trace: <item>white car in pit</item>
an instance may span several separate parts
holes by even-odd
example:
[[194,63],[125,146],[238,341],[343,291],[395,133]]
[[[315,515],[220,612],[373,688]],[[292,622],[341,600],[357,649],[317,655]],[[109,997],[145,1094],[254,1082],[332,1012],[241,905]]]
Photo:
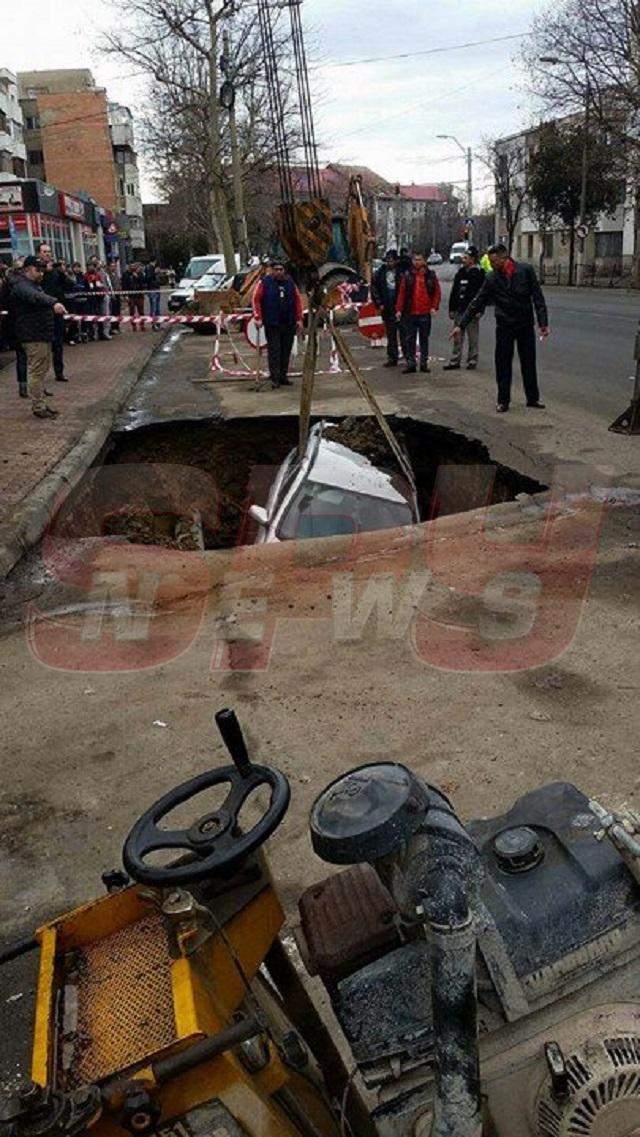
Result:
[[341,535],[412,525],[420,520],[415,489],[402,474],[389,473],[375,465],[366,457],[340,443],[325,437],[326,430],[334,424],[321,421],[311,429],[304,457],[300,459],[297,448],[290,453],[280,468],[271,489],[266,507],[251,505],[250,515],[259,525],[256,544]]

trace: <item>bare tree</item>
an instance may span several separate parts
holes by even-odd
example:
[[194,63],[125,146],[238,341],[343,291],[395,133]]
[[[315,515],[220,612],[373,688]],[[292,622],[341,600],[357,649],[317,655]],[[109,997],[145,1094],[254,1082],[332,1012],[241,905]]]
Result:
[[640,140],[637,129],[640,104],[640,0],[559,0],[555,0],[533,21],[532,32],[523,51],[523,59],[528,72],[530,89],[541,101],[547,111],[551,110],[558,114],[583,113],[588,102],[592,115],[636,148]]
[[[154,169],[154,179],[167,199],[187,209],[187,215],[179,218],[180,224],[193,233],[195,239],[205,232],[211,245],[223,251],[228,272],[235,272],[235,249],[244,243],[244,190],[272,161],[272,138],[262,77],[262,50],[255,12],[249,12],[234,19],[231,47],[224,59],[224,76],[220,69],[229,9],[220,7],[220,0],[162,0],[151,6],[143,0],[133,0],[123,11],[119,6],[117,27],[105,37],[104,51],[124,57],[149,78],[147,113],[142,118],[142,145]],[[236,98],[230,132],[230,116],[219,104],[219,88],[223,78],[233,86]],[[280,32],[285,98],[289,101],[286,36]],[[243,182],[233,177],[233,157]],[[295,117],[291,111],[291,128],[294,133]]]
[[636,244],[634,260],[636,281],[640,283],[640,113],[640,1],[633,0],[554,0],[534,21],[523,55],[529,78],[529,87],[542,104],[546,117],[576,115],[584,122],[585,147],[582,164],[588,162],[588,149],[595,131],[608,145],[618,167],[624,163],[621,177],[634,187]]
[[528,199],[527,155],[521,139],[499,143],[487,143],[478,156],[493,176],[496,192],[496,206],[500,219],[500,223],[504,225],[507,247],[511,253],[515,232]]

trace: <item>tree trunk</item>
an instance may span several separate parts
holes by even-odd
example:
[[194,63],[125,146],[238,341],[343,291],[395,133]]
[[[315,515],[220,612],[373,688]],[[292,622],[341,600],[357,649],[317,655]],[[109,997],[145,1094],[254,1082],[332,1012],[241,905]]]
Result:
[[211,3],[207,3],[207,10],[210,33],[209,61],[209,117],[212,187],[210,193],[210,202],[212,227],[218,236],[218,251],[224,254],[227,275],[233,275],[237,272],[234,246],[226,198],[223,188],[223,175],[221,155],[220,109],[218,99],[218,48],[217,19],[213,12]]
[[569,278],[568,282],[569,286],[573,286],[574,282],[575,242],[575,218],[571,224],[569,232]]

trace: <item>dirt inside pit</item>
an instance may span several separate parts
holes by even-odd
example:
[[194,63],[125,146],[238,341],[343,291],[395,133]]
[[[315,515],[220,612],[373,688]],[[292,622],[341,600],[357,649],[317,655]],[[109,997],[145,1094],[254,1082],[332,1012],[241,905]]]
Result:
[[[109,535],[137,543],[183,548],[197,547],[197,539],[189,544],[189,522],[194,516],[201,519],[204,548],[220,549],[253,542],[256,524],[247,519],[250,503],[264,504],[279,467],[298,440],[298,419],[294,415],[156,425],[112,436],[98,466],[92,468],[66,504],[62,523],[67,537]],[[421,519],[514,500],[519,493],[537,493],[545,487],[514,470],[494,463],[485,445],[453,431],[413,419],[390,417],[388,421],[407,453],[415,472]],[[378,424],[371,417],[335,420],[329,436],[366,455],[377,465],[395,472],[395,462]]]

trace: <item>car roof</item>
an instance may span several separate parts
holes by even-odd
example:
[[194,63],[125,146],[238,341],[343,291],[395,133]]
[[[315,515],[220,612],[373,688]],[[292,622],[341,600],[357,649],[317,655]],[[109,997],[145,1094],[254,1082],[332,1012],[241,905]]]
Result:
[[[395,483],[396,477],[375,466],[366,456],[356,453],[348,447],[318,435],[318,427],[315,427],[310,438],[307,454],[310,459],[310,465],[306,475],[306,480],[316,483],[408,505],[408,497],[400,491]],[[321,434],[324,424],[319,424]]]

